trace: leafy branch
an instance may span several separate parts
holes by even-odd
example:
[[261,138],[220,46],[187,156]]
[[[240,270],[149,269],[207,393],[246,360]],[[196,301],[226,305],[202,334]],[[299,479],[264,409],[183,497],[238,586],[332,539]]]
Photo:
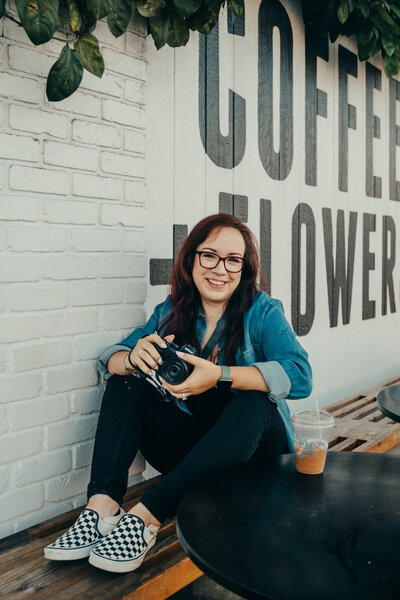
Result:
[[[113,36],[118,37],[125,33],[136,11],[146,20],[148,29],[158,50],[166,44],[172,47],[183,46],[188,42],[191,30],[209,34],[218,21],[221,8],[227,4],[234,18],[243,14],[244,0],[15,0],[20,22],[6,11],[6,0],[0,0],[0,17],[9,18],[23,27],[33,44],[40,45],[54,39],[65,43],[58,59],[52,67],[48,75],[46,91],[49,101],[59,101],[69,96],[79,87],[85,69],[98,77],[102,76],[105,67],[98,41],[93,33],[99,20],[105,18]],[[400,0],[302,0],[304,21],[318,36],[328,36],[333,43],[339,35],[355,36],[358,46],[358,56],[361,61],[382,53],[386,75],[390,78],[400,70]],[[60,27],[66,38],[55,36]]]
[[349,37],[354,35],[358,46],[358,56],[361,62],[381,53],[384,63],[385,74],[390,78],[399,71],[400,63],[400,0],[389,1],[383,0],[322,0],[318,2],[314,0],[302,0],[304,21],[319,35],[324,37],[328,35],[332,43],[341,35]]

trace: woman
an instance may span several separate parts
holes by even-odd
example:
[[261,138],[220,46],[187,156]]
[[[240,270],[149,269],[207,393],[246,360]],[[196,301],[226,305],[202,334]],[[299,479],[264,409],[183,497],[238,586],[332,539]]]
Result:
[[[183,244],[176,260],[170,280],[171,294],[158,306],[144,327],[136,329],[119,344],[107,349],[100,358],[100,369],[107,381],[97,428],[87,506],[70,529],[44,551],[49,559],[66,560],[89,556],[90,564],[109,571],[124,572],[137,568],[154,542],[161,523],[176,514],[179,502],[191,484],[217,470],[248,461],[264,460],[273,455],[293,451],[293,434],[286,399],[305,398],[311,393],[311,371],[307,356],[285,318],[281,303],[268,296],[253,234],[238,218],[225,214],[207,216],[195,226]],[[157,348],[173,341],[180,346],[190,343],[204,358],[181,352],[180,357],[194,369],[181,384],[172,385],[160,378],[172,401],[168,403],[151,383],[134,375],[138,368],[148,376],[157,371],[162,360]],[[126,514],[120,506],[127,487],[128,470],[139,448],[152,466],[166,476]],[[217,325],[221,335],[211,336]]]

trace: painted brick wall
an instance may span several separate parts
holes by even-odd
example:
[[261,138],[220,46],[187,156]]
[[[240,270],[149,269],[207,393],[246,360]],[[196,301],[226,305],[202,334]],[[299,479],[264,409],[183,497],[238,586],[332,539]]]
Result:
[[[49,103],[45,97],[45,78],[61,49],[61,43],[54,40],[36,50],[23,30],[9,20],[1,20],[0,25],[0,439],[0,538],[84,503],[94,436],[103,389],[95,367],[95,359],[104,347],[121,339],[129,330],[145,321],[144,303],[146,292],[147,261],[145,240],[146,208],[145,163],[146,135],[145,85],[146,81],[145,34],[141,21],[135,22],[128,34],[117,40],[109,33],[105,23],[100,23],[96,30],[106,62],[106,72],[101,80],[85,72],[82,85],[73,96],[59,103]],[[139,457],[131,470],[132,475],[143,470],[144,461]]]

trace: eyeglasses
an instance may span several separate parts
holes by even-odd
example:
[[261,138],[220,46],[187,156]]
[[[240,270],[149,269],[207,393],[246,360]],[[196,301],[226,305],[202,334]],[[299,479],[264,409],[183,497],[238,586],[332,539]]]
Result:
[[241,271],[243,267],[244,262],[245,258],[234,256],[229,256],[224,258],[214,253],[206,251],[194,251],[194,253],[199,255],[199,259],[200,265],[204,268],[211,269],[216,268],[220,261],[223,261],[226,271],[235,273]]

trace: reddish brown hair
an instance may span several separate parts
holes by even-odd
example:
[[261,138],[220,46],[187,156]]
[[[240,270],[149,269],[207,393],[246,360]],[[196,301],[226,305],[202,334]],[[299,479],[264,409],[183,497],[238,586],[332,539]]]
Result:
[[235,364],[235,354],[237,349],[243,342],[244,333],[243,322],[243,315],[250,307],[256,293],[262,290],[267,290],[267,284],[260,263],[257,241],[248,227],[238,218],[229,214],[220,213],[206,217],[196,224],[183,243],[174,264],[169,282],[171,291],[169,297],[172,309],[165,319],[160,328],[163,336],[174,333],[175,337],[174,342],[180,345],[189,344],[193,346],[199,351],[200,347],[196,329],[196,319],[201,303],[201,299],[192,277],[192,272],[195,256],[194,252],[201,243],[215,230],[224,227],[231,227],[237,229],[242,234],[245,244],[244,264],[240,282],[228,302],[225,312],[226,321],[223,336],[223,348],[224,364],[231,365]]

